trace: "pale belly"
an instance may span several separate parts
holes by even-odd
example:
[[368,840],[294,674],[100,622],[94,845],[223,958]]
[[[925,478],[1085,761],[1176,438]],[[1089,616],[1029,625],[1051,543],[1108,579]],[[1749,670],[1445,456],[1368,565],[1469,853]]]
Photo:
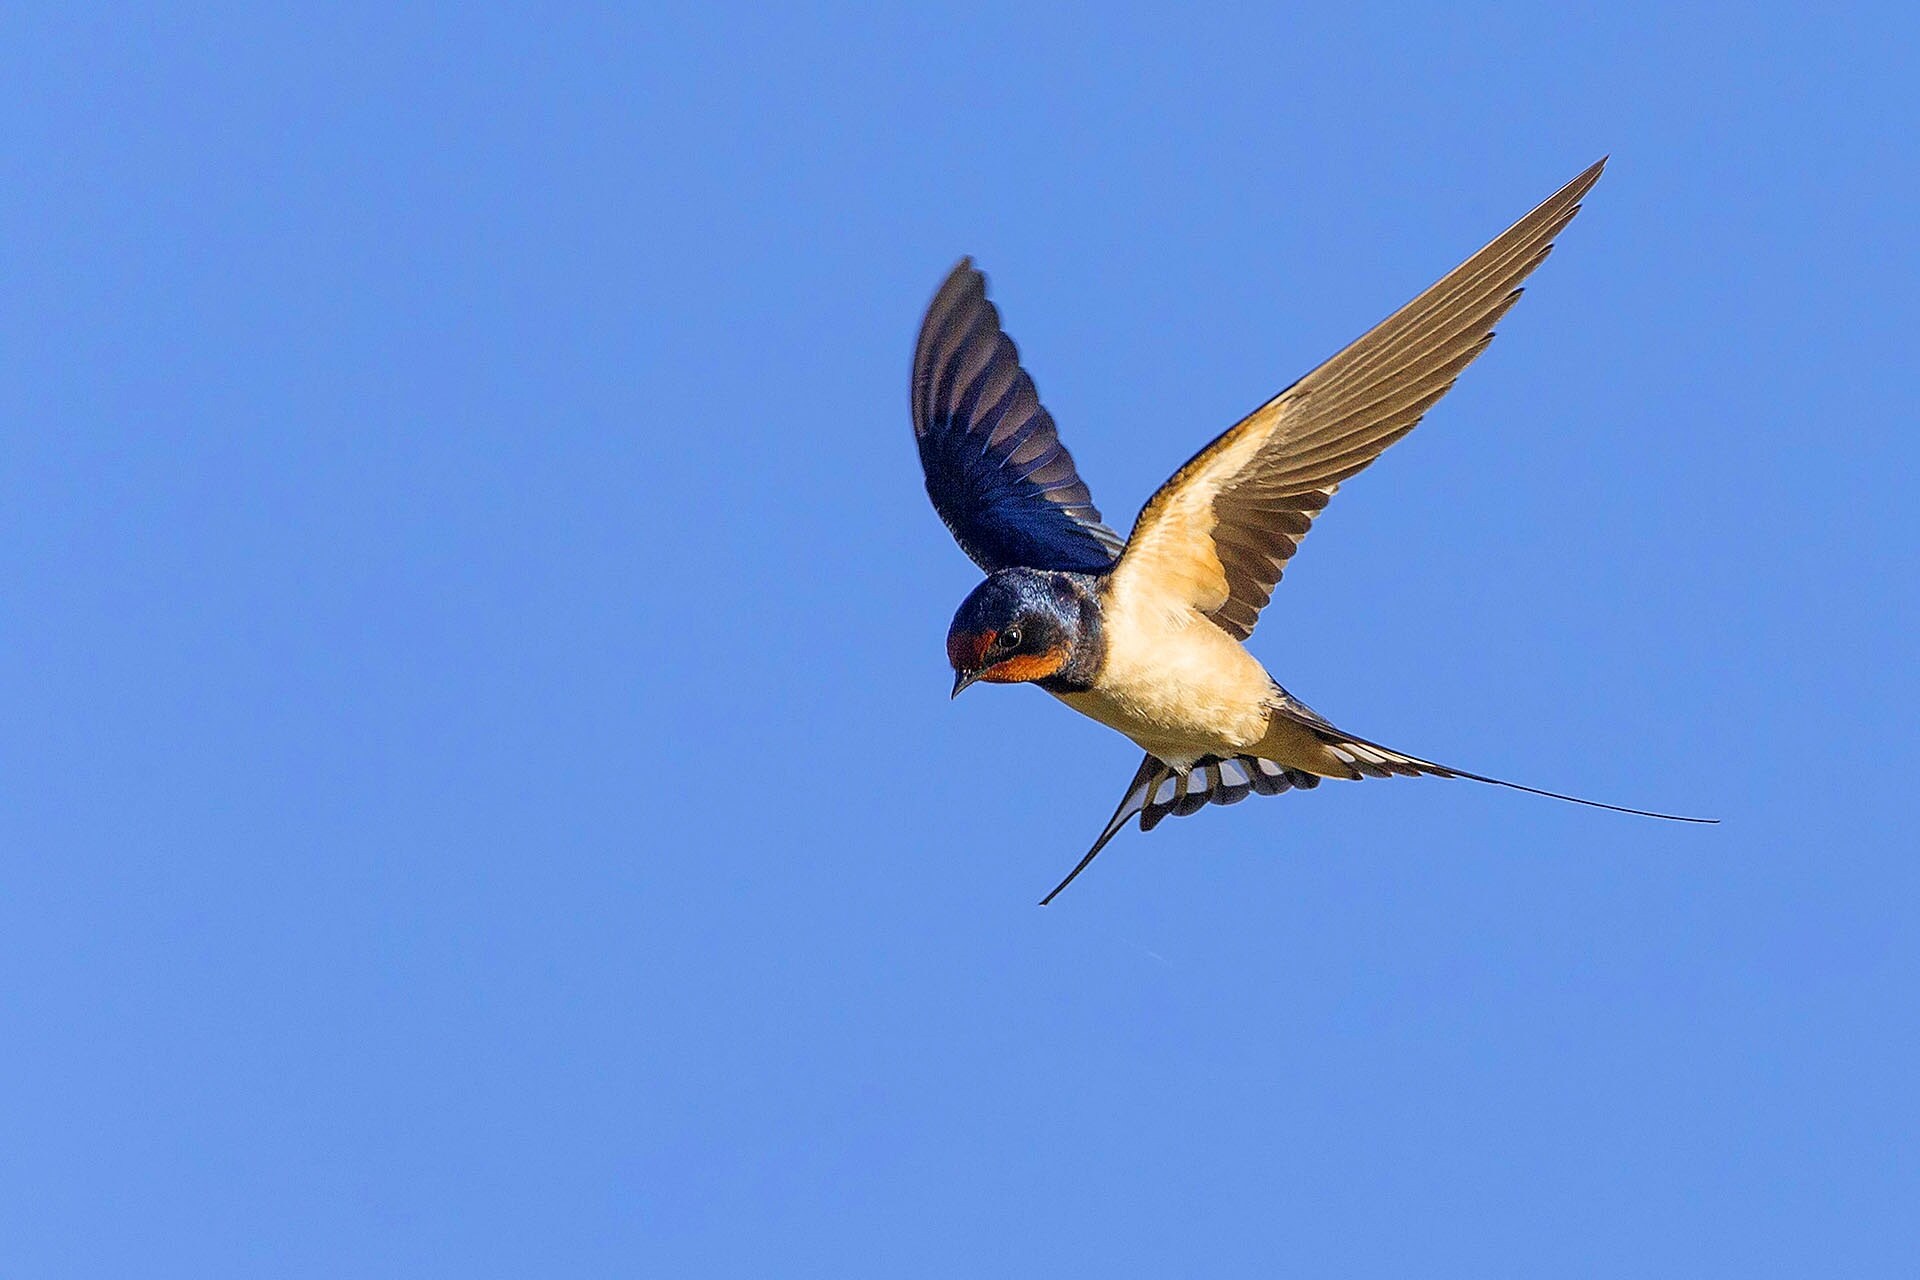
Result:
[[1118,731],[1165,762],[1183,768],[1203,756],[1230,756],[1252,751],[1269,734],[1271,681],[1263,666],[1237,642],[1207,622],[1197,620],[1182,628],[1155,628],[1143,637],[1140,628],[1110,629],[1107,660],[1093,691],[1055,695],[1072,708]]

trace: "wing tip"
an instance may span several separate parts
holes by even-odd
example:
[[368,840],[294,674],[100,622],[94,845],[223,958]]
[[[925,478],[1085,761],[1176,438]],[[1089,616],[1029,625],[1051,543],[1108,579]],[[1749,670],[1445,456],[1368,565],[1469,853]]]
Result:
[[970,292],[977,292],[984,297],[986,281],[985,275],[978,267],[971,253],[962,255],[949,271],[936,295],[945,294],[950,291],[964,289]]
[[1611,157],[1605,154],[1569,182],[1563,188],[1553,199],[1563,199],[1575,205],[1586,196],[1602,175]]

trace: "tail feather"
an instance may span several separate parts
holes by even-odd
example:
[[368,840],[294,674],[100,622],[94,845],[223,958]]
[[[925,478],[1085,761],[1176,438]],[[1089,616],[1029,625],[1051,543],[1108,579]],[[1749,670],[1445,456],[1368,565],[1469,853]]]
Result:
[[[1212,804],[1235,804],[1253,794],[1269,795],[1318,786],[1322,776],[1255,756],[1202,759],[1184,774],[1147,753],[1115,812],[1090,850],[1039,905],[1049,905],[1137,814],[1142,832],[1149,831],[1167,816],[1189,816]],[[1412,756],[1341,731],[1289,696],[1293,705],[1279,709],[1308,729],[1354,777],[1427,776],[1465,779],[1593,808],[1663,820],[1712,825],[1720,820],[1638,809],[1545,790]]]
[[1465,779],[1597,809],[1664,820],[1708,825],[1717,824],[1719,820],[1633,808],[1542,789],[1409,755],[1370,741],[1353,736],[1322,722],[1308,726],[1322,742],[1339,757],[1367,776],[1430,776]]
[[1183,775],[1148,753],[1114,813],[1092,847],[1060,883],[1039,904],[1047,905],[1090,864],[1108,842],[1138,814],[1141,831],[1149,831],[1167,816],[1188,816],[1211,804],[1234,804],[1253,794],[1274,795],[1296,788],[1309,789],[1320,785],[1320,776],[1255,757],[1209,758],[1197,763]]

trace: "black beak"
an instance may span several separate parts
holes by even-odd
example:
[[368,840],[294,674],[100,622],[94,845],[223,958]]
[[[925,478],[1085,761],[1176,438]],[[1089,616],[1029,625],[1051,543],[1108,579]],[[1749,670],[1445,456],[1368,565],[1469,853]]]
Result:
[[950,698],[955,698],[970,685],[980,678],[981,671],[957,671],[955,677]]

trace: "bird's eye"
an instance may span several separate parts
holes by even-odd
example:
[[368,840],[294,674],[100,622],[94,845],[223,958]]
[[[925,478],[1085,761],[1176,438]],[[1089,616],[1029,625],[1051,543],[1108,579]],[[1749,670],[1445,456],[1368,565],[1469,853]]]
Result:
[[1018,648],[1021,642],[1021,630],[1017,627],[1013,627],[1001,632],[1001,646],[1009,650]]

